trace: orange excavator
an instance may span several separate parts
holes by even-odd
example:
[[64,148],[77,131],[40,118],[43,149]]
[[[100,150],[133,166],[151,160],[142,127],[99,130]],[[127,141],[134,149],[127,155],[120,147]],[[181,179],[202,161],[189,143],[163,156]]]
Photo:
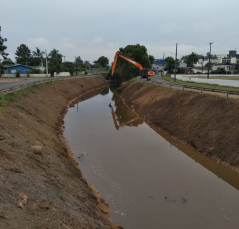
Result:
[[117,129],[118,130],[126,125],[135,121],[139,119],[139,117],[136,117],[120,125],[118,125],[116,119],[113,107],[112,106],[110,102],[109,106],[111,110],[112,115],[116,130]]
[[140,69],[140,76],[143,78],[147,78],[145,79],[150,80],[152,75],[153,77],[155,74],[155,72],[153,71],[148,71],[148,70],[143,68],[142,65],[129,58],[125,56],[121,53],[119,52],[121,51],[117,51],[115,55],[114,61],[112,67],[112,71],[111,75],[112,77],[116,66],[116,64],[118,57],[120,57],[128,61],[136,66]]

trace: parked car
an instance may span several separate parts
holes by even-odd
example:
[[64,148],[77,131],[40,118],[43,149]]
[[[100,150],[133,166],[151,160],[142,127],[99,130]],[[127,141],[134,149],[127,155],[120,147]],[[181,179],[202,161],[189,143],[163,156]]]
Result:
[[89,72],[85,71],[84,74],[87,75],[88,73]]

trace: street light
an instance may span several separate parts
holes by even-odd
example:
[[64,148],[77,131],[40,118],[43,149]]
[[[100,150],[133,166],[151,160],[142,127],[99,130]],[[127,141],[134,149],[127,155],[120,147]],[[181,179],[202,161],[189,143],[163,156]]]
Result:
[[210,45],[210,49],[209,60],[208,73],[207,79],[209,79],[209,69],[211,65],[210,63],[211,49],[211,45],[215,42],[211,42],[209,43]]

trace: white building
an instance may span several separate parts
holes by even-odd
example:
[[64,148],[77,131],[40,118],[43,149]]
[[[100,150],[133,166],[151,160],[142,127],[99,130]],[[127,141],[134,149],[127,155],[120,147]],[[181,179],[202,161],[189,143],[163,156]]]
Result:
[[167,62],[164,60],[157,60],[153,62],[152,69],[160,71],[160,70],[164,70],[164,69],[166,66]]

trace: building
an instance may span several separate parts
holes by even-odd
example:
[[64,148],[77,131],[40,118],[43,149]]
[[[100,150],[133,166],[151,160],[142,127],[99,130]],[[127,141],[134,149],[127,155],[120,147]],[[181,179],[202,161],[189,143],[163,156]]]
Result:
[[20,74],[25,74],[29,73],[26,71],[30,70],[30,71],[34,68],[32,67],[26,66],[19,64],[12,66],[3,66],[3,70],[4,69],[6,74],[16,74],[16,70],[20,70]]
[[216,63],[218,64],[214,64],[213,63],[212,68],[213,71],[218,69],[219,68],[224,68],[226,72],[229,71],[233,71],[234,69],[234,67],[229,63]]
[[224,54],[218,55],[218,57],[220,60],[219,64],[220,63],[225,63],[236,64],[238,62],[239,58],[239,53],[238,55],[236,50],[231,50],[230,49],[229,54]]
[[167,62],[164,60],[157,60],[153,62],[152,69],[155,70],[159,70],[157,71],[163,70],[166,66]]

